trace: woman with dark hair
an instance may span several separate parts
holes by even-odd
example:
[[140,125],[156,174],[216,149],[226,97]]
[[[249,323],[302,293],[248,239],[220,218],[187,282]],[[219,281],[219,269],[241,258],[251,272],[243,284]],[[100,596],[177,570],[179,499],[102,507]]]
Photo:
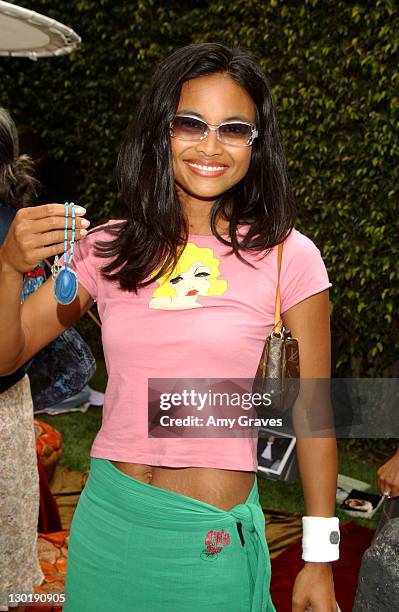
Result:
[[[150,437],[151,379],[254,379],[265,338],[273,327],[277,269],[277,245],[284,241],[281,289],[283,319],[301,345],[301,375],[306,378],[327,378],[330,372],[328,277],[318,248],[294,227],[296,212],[286,173],[286,162],[268,80],[249,53],[211,42],[180,48],[160,65],[128,131],[117,164],[125,213],[86,235],[85,209],[77,209],[76,229],[80,231],[71,266],[80,279],[77,298],[68,306],[55,306],[52,281],[47,282],[24,305],[19,316],[8,317],[0,343],[8,358],[0,361],[1,370],[10,372],[76,321],[96,300],[99,310],[108,375],[103,424],[92,447],[90,475],[74,515],[69,548],[65,612],[163,611],[271,612],[274,608],[270,596],[270,563],[257,487],[257,438],[234,436],[176,437],[171,430],[158,437]],[[298,439],[297,448],[308,513],[304,520],[304,567],[298,575],[293,592],[294,610],[336,611],[330,561],[337,559],[337,521],[334,517],[337,451],[334,439]],[[15,302],[19,278],[28,262],[62,252],[64,206],[53,204],[24,211],[13,227],[13,232],[1,252],[0,301]]]
[[[27,592],[32,592],[33,586],[42,582],[43,578],[38,559],[37,548],[37,532],[39,509],[39,481],[33,420],[33,406],[26,366],[22,366],[10,375],[0,377],[0,526],[0,611],[7,610],[13,601],[9,599],[9,594]],[[33,175],[33,163],[27,155],[19,155],[18,135],[16,127],[9,113],[0,107],[0,247],[4,241],[10,226],[18,210],[26,206],[30,206],[38,184]]]

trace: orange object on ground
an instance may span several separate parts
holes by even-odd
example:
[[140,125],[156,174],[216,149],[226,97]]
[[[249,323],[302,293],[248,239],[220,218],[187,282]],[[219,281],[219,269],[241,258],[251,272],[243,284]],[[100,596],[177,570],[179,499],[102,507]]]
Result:
[[[69,531],[60,531],[48,534],[39,533],[38,538],[38,551],[41,568],[45,576],[45,582],[41,585],[35,586],[35,592],[44,594],[55,593],[64,593],[65,587],[65,580],[68,549]],[[54,603],[49,605],[43,604],[36,604],[33,606],[26,606],[26,612],[62,612],[62,605]]]
[[55,467],[63,451],[63,442],[61,433],[57,431],[54,427],[43,421],[34,419],[35,434],[36,440],[36,448],[47,475],[48,481],[51,482]]

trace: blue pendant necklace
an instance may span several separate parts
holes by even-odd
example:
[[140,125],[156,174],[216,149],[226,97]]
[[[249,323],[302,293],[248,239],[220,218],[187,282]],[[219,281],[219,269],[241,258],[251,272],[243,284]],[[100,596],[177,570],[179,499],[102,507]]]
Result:
[[77,295],[78,287],[78,279],[76,273],[68,267],[72,260],[74,251],[75,231],[75,206],[73,202],[70,203],[71,208],[72,226],[72,238],[70,244],[71,249],[69,259],[67,256],[68,216],[68,212],[69,202],[65,202],[65,209],[64,244],[64,266],[59,264],[58,254],[55,256],[54,263],[51,269],[54,282],[54,294],[55,298],[59,304],[66,305],[72,303]]

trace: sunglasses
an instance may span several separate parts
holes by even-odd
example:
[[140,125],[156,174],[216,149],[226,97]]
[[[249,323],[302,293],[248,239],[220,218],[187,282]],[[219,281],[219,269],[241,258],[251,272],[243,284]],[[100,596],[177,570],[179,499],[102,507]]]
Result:
[[200,141],[206,139],[210,131],[216,131],[217,140],[224,144],[234,146],[251,146],[254,139],[258,136],[258,132],[254,124],[240,121],[229,121],[216,125],[208,124],[202,120],[190,115],[176,115],[170,125],[170,130],[171,136],[180,140],[189,141]]

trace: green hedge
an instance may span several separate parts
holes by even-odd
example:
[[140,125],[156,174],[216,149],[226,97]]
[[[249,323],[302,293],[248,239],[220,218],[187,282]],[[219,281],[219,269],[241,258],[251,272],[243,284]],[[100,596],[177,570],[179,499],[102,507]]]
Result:
[[99,221],[119,214],[113,171],[117,150],[127,123],[155,65],[173,49],[189,42],[216,41],[245,46],[256,54],[271,81],[287,151],[292,182],[300,210],[298,228],[311,237],[321,249],[333,284],[331,292],[333,329],[338,342],[336,365],[338,374],[382,375],[387,367],[398,377],[399,326],[396,308],[399,302],[398,261],[398,197],[399,187],[398,140],[398,49],[399,11],[396,1],[358,2],[320,0],[259,2],[254,0],[183,2],[88,0],[75,1],[19,0],[19,4],[46,14],[73,27],[83,38],[82,48],[71,56],[34,61],[0,58],[1,103],[11,109],[22,133],[30,137],[41,160],[51,159],[73,167],[79,181],[78,192],[69,195],[88,206],[90,220]]

